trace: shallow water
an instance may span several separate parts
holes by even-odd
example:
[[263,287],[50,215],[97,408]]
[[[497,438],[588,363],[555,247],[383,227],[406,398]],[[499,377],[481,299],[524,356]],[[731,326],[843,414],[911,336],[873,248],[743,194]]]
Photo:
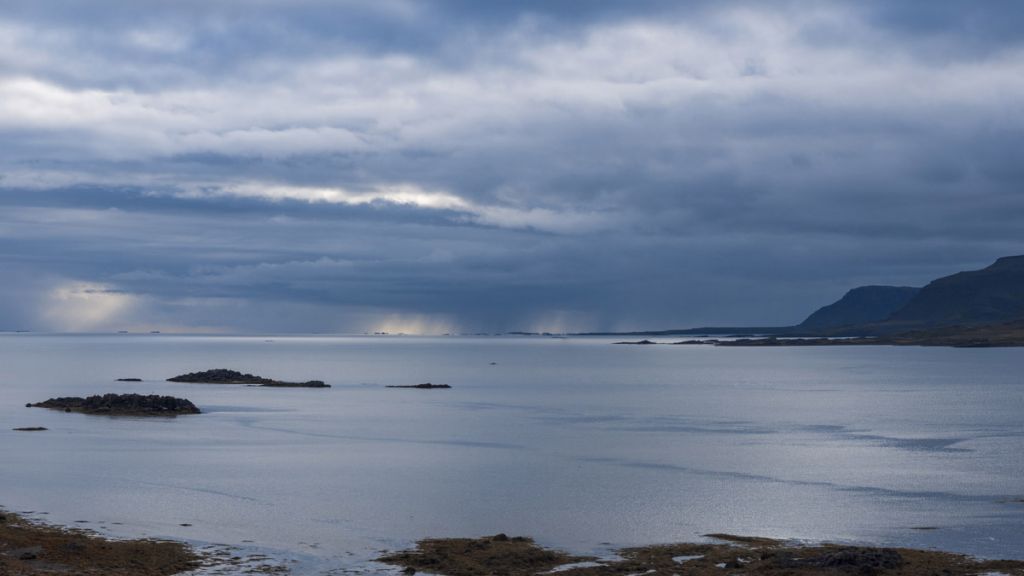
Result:
[[[248,546],[294,560],[297,572],[321,573],[326,567],[354,565],[423,537],[501,533],[533,535],[540,543],[582,553],[622,546],[697,539],[708,532],[939,548],[983,556],[1024,559],[1024,502],[1024,436],[1024,350],[872,347],[744,348],[617,346],[602,338],[428,337],[220,337],[153,335],[1,335],[0,357],[0,503],[12,510],[46,512],[49,522],[75,523],[124,537],[142,534]],[[108,418],[24,408],[23,404],[61,395],[85,395],[105,392],[159,393],[191,398],[205,414],[169,419]],[[167,376],[222,366],[287,380],[323,379],[331,389],[289,389],[169,383]],[[451,383],[451,390],[386,389],[385,384]],[[12,432],[18,426],[46,426],[48,432]],[[114,382],[117,377],[141,377],[142,383]]]

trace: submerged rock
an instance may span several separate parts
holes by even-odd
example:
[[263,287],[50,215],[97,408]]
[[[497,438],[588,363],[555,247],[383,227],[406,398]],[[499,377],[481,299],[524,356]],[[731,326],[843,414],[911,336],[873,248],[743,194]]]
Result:
[[330,386],[319,380],[314,380],[303,382],[289,382],[270,379],[229,369],[214,369],[204,371],[189,373],[166,379],[172,382],[218,384],[245,384],[272,387],[296,387],[325,388]]
[[181,414],[198,414],[202,412],[189,400],[170,396],[127,394],[106,394],[86,397],[66,397],[52,398],[40,403],[30,404],[28,406],[99,415],[165,416],[173,416]]
[[119,378],[115,381],[124,382],[142,382],[142,378]]
[[14,428],[11,430],[16,431],[47,431],[48,429],[44,427],[17,427],[19,428]]
[[421,383],[423,384],[409,385],[389,385],[385,387],[390,388],[400,388],[423,389],[448,389],[452,386],[445,384]]

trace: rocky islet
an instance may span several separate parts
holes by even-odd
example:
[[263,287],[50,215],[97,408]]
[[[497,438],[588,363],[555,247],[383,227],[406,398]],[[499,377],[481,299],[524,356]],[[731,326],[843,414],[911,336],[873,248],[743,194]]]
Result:
[[34,407],[97,415],[154,416],[172,416],[202,413],[190,400],[170,396],[129,394],[104,394],[85,397],[64,397],[52,398],[42,402],[26,404],[26,407]]

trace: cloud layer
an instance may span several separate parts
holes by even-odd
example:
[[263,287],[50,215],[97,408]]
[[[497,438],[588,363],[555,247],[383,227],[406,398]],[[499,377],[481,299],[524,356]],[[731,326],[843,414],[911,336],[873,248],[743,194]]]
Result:
[[387,1],[135,2],[99,0],[86,7],[76,2],[8,2],[0,24],[0,266],[9,273],[0,291],[0,328],[79,330],[132,328],[246,331],[367,331],[405,326],[408,331],[583,330],[793,322],[858,283],[920,284],[934,277],[1024,250],[1019,224],[1024,218],[1024,9],[1014,2],[543,2]]

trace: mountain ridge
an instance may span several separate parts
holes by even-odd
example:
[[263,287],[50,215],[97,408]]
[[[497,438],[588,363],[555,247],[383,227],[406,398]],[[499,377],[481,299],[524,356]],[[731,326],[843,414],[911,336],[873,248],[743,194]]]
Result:
[[850,290],[838,301],[820,308],[811,314],[800,324],[794,327],[799,330],[810,331],[847,326],[861,325],[884,321],[905,306],[920,292],[921,288],[898,286],[869,285],[857,287]]
[[823,337],[850,336],[891,336],[903,333],[935,331],[948,339],[953,331],[973,331],[982,326],[995,327],[1024,321],[1024,255],[1002,256],[986,268],[959,272],[935,279],[922,288],[875,285],[852,288],[837,301],[815,310],[802,323],[791,326],[761,327],[705,327],[650,331],[588,333],[579,335],[650,336],[665,336],[706,334],[746,336]]

